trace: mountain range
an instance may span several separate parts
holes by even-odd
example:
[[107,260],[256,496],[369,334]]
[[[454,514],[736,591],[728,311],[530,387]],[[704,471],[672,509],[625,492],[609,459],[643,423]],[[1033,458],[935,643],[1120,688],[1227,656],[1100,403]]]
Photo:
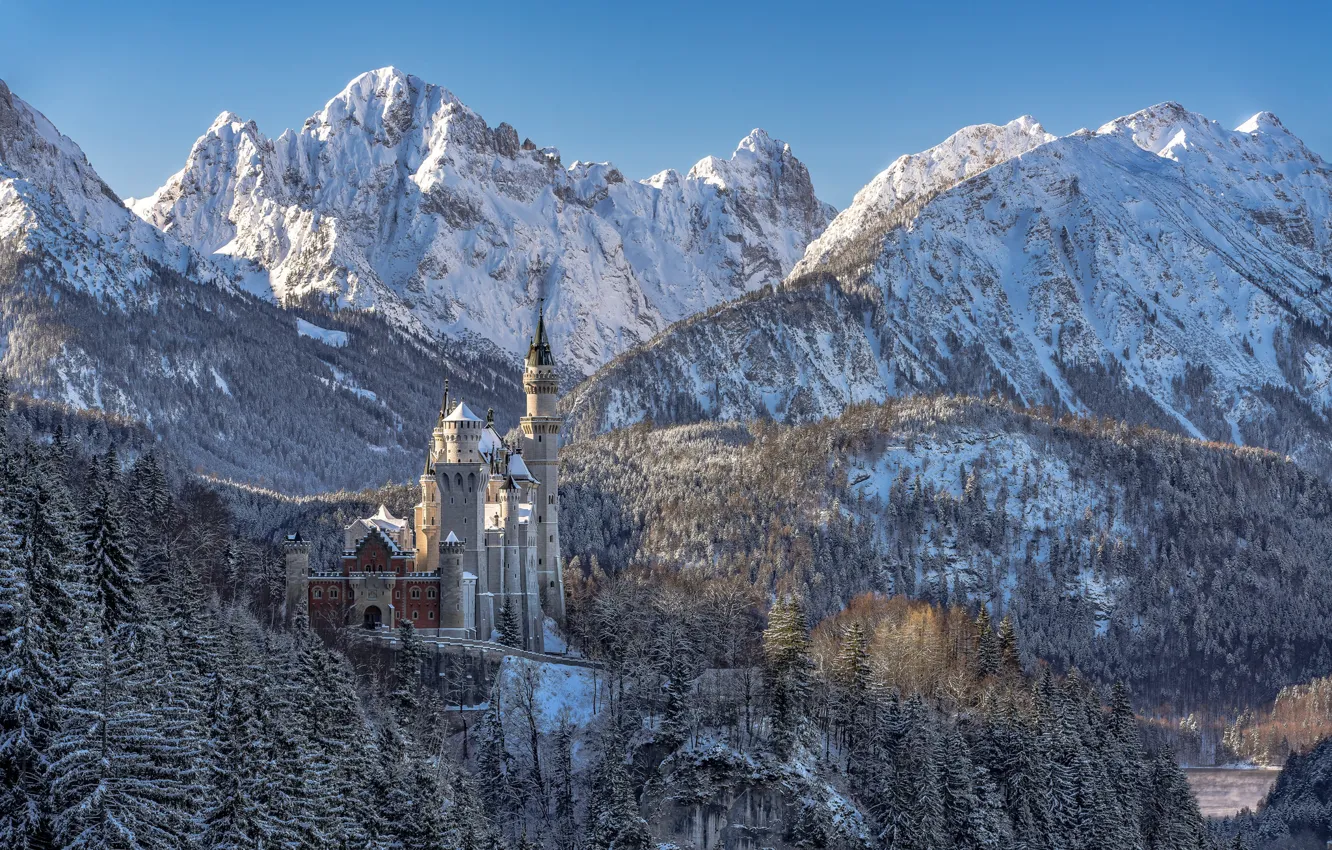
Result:
[[1019,405],[1124,419],[1193,437],[1273,448],[1325,476],[1332,473],[1328,408],[1332,375],[1332,169],[1268,112],[1230,131],[1171,102],[1058,138],[1031,118],[965,128],[931,150],[897,159],[835,217],[788,146],[755,129],[728,160],[706,157],[684,175],[669,170],[635,183],[608,163],[563,163],[558,150],[522,141],[507,123],[493,128],[448,91],[391,68],[361,74],[299,129],[272,138],[227,112],[191,148],[184,167],[148,198],[120,202],[74,143],[5,87],[0,93],[0,257],[8,370],[34,395],[143,422],[198,469],[243,481],[309,492],[413,477],[443,374],[507,426],[520,412],[518,359],[542,298],[564,370],[565,400],[574,439],[635,423],[764,418],[802,423],[836,415],[851,405],[921,392],[996,393]]
[[559,150],[522,140],[507,122],[493,128],[450,92],[392,67],[361,74],[299,128],[272,139],[231,113],[223,113],[196,142],[182,168],[151,196],[130,204],[141,217],[205,254],[248,259],[268,273],[266,296],[283,303],[305,299],[381,313],[395,326],[423,338],[462,337],[516,355],[526,351],[540,298],[546,298],[546,323],[571,374],[579,377],[681,318],[782,279],[836,212],[816,197],[807,171],[787,145],[756,129],[742,140],[729,161],[707,156],[684,175],[669,169],[642,181],[627,180],[612,164],[575,161],[565,167]]
[[833,416],[853,403],[921,392],[997,393],[1019,403],[1083,415],[1106,415],[1201,438],[1268,447],[1290,455],[1326,476],[1332,472],[1327,440],[1332,364],[1332,169],[1270,114],[1262,112],[1232,131],[1170,102],[1061,138],[1048,137],[1031,119],[964,129],[934,150],[900,160],[873,181],[813,244],[781,286],[695,316],[608,365],[564,401],[581,436],[651,418],[657,422],[766,417],[798,422]]
[[627,182],[610,164],[561,165],[558,151],[521,143],[506,123],[493,129],[446,91],[389,68],[360,76],[297,133],[267,140],[253,127],[224,114],[195,146],[186,167],[150,198],[124,204],[97,174],[79,147],[6,87],[0,87],[0,293],[6,370],[31,395],[143,422],[190,467],[227,478],[300,492],[364,486],[416,475],[444,377],[480,410],[492,406],[502,427],[514,426],[522,405],[518,353],[525,348],[541,297],[570,382],[625,346],[700,308],[781,279],[833,212],[814,197],[807,172],[786,146],[756,129],[729,160],[705,158],[686,177],[669,170],[641,183]]

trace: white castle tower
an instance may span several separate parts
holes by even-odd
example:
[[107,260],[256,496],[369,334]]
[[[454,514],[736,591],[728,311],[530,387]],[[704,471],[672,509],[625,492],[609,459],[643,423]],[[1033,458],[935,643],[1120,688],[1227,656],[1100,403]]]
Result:
[[527,401],[527,415],[519,422],[524,436],[522,458],[532,474],[540,483],[532,508],[535,522],[538,590],[544,608],[557,622],[564,623],[565,611],[558,521],[559,507],[558,484],[558,443],[563,418],[557,414],[558,383],[552,351],[544,326],[544,298],[525,364],[524,385]]
[[496,431],[492,410],[483,418],[449,392],[447,380],[419,482],[421,499],[414,508],[415,523],[393,516],[386,508],[345,528],[341,571],[310,571],[307,546],[296,537],[287,543],[288,616],[305,604],[319,626],[362,625],[366,629],[395,628],[405,621],[440,638],[500,640],[520,649],[545,651],[545,617],[564,623],[565,605],[558,522],[558,440],[563,421],[556,411],[558,379],[541,312],[526,360],[524,374],[527,415],[521,418],[521,438],[507,439]]

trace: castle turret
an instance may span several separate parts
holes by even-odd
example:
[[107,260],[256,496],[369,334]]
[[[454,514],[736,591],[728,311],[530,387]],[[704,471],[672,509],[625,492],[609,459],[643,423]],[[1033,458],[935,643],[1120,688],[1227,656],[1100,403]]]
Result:
[[557,412],[558,382],[552,350],[544,324],[544,298],[525,363],[524,388],[527,398],[527,415],[521,419],[524,462],[539,482],[530,520],[535,523],[538,589],[545,611],[563,624],[565,614],[564,595],[558,524],[558,441],[563,419]]
[[440,585],[440,630],[456,637],[474,637],[467,630],[467,624],[471,619],[464,610],[462,594],[464,544],[451,530],[445,539],[440,542],[438,556]]
[[309,545],[298,533],[287,536],[283,543],[286,584],[286,595],[284,615],[286,622],[293,623],[299,613],[308,613],[309,557]]

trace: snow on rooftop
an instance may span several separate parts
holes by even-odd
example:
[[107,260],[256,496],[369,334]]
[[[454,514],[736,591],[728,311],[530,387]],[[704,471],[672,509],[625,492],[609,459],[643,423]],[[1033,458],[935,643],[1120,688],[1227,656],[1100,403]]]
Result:
[[405,525],[405,519],[393,516],[384,504],[381,504],[375,514],[369,518],[372,522],[382,527],[391,528],[395,530],[401,530]]
[[453,531],[450,531],[445,539],[444,543],[451,544],[456,544],[460,542],[459,538],[456,535]]
[[444,421],[456,422],[457,421],[472,421],[479,422],[484,420],[479,417],[467,406],[465,402],[460,402],[448,415],[444,417]]
[[479,445],[478,451],[484,454],[493,454],[502,444],[502,440],[493,427],[488,427],[484,429]]
[[508,469],[510,476],[516,480],[531,481],[537,480],[531,474],[520,454],[514,454],[510,456],[508,463]]

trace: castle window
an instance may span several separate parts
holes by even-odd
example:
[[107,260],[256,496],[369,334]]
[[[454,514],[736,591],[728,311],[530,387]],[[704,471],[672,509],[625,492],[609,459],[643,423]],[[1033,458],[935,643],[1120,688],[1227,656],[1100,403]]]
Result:
[[433,620],[435,619],[435,612],[433,611],[429,611],[427,617],[428,615],[428,619]]
[[395,590],[394,593],[394,598],[396,599],[400,599],[401,597],[401,591],[399,590]]
[[321,588],[315,588],[313,592],[313,597],[316,599],[322,599],[323,593]]
[[554,586],[555,588],[555,583],[552,579],[549,583],[549,587],[553,588]]
[[427,597],[430,599],[435,599],[437,595],[437,591],[433,588],[427,589]]
[[455,481],[457,488],[461,489],[463,485],[463,480],[461,474],[457,473],[455,477]]
[[555,502],[555,497],[553,494],[548,496],[548,504],[554,504]]
[[553,542],[553,534],[549,536],[549,542]]
[[543,558],[538,558],[538,563],[540,566],[543,562]]
[[539,523],[543,523],[545,521],[544,520],[543,516],[539,515],[538,520]]
[[418,619],[419,615],[419,611],[412,611],[411,614],[411,619],[415,621],[416,620]]
[[474,491],[475,487],[475,482],[476,478],[474,473],[469,473],[468,480],[468,488],[469,492]]
[[416,599],[420,598],[420,588],[412,588],[411,593],[411,598]]
[[450,504],[454,504],[455,502],[455,501],[454,497],[450,497]]
[[339,594],[337,588],[329,588],[329,599],[337,599]]

